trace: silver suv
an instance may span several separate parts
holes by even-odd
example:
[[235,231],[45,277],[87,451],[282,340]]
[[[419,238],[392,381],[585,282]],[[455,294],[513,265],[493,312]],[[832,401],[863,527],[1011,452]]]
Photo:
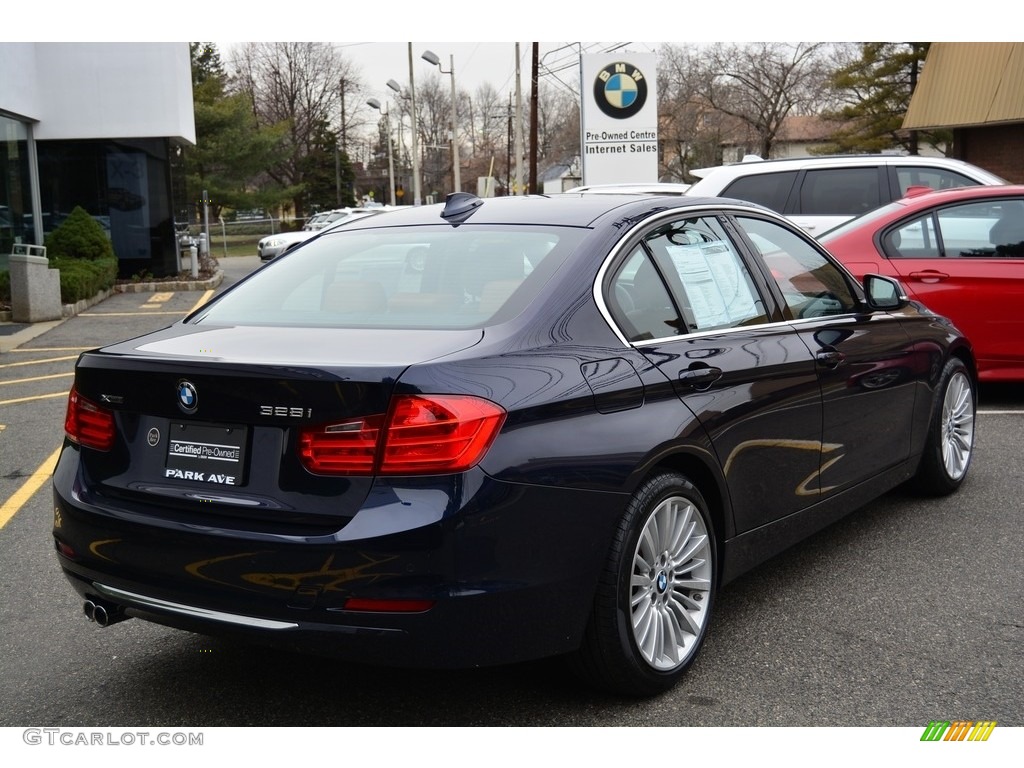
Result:
[[964,161],[941,157],[884,155],[847,155],[792,158],[765,161],[755,157],[740,163],[693,171],[701,179],[687,190],[686,195],[736,198],[758,203],[779,212],[815,236],[868,211],[904,196],[908,188],[918,186],[940,189],[965,186],[1007,184],[1006,180]]

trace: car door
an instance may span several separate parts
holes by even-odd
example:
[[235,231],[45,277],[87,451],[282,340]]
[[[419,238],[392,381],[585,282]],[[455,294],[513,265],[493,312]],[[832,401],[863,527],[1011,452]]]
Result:
[[788,218],[809,233],[816,236],[826,231],[889,201],[888,194],[882,192],[888,188],[884,168],[875,164],[855,167],[810,169],[805,171],[799,179],[797,189],[787,208]]
[[780,322],[779,305],[765,301],[766,285],[763,275],[749,266],[717,216],[675,216],[651,225],[607,274],[605,291],[610,312],[626,338],[672,382],[676,394],[690,409],[706,431],[728,482],[737,532],[746,531],[805,508],[818,499],[822,416],[821,397],[814,357],[788,324]]
[[821,489],[823,496],[846,489],[908,460],[912,439],[911,428],[918,382],[925,382],[930,367],[927,352],[913,345],[896,314],[866,311],[848,274],[831,261],[812,241],[775,221],[759,216],[737,215],[735,220],[749,244],[759,252],[784,303],[786,316],[814,359],[821,387],[823,407]]
[[937,313],[950,317],[973,343],[980,367],[984,369],[1020,367],[1024,358],[1024,256],[1024,198],[996,198],[943,207],[911,220],[901,222],[883,233],[880,241],[883,252],[895,272],[913,296]]

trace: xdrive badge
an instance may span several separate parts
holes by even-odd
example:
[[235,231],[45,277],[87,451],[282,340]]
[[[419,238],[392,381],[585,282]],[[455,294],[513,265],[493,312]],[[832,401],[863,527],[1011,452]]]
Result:
[[177,387],[177,398],[179,407],[187,414],[191,414],[196,412],[198,405],[198,395],[195,385],[186,380],[179,380]]

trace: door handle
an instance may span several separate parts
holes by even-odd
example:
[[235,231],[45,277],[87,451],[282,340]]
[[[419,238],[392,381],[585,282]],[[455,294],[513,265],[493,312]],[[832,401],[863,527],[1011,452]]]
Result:
[[909,273],[909,277],[927,283],[935,283],[945,279],[949,278],[949,274],[935,270],[924,270]]
[[845,360],[845,355],[836,350],[827,350],[816,353],[816,358],[817,362],[824,367],[831,369],[838,368]]
[[716,381],[722,377],[722,370],[718,367],[702,366],[688,369],[680,372],[678,377],[679,381],[695,389],[700,390],[707,389]]

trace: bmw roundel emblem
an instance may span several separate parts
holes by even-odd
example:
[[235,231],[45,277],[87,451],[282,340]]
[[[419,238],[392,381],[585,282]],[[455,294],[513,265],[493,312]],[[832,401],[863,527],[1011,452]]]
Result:
[[613,62],[599,71],[594,81],[593,96],[598,107],[607,116],[618,119],[627,119],[637,114],[646,103],[648,92],[646,79],[641,71],[633,65],[625,62]]
[[198,395],[195,385],[186,380],[180,380],[177,386],[177,398],[179,407],[186,413],[192,414],[197,410],[198,404]]

